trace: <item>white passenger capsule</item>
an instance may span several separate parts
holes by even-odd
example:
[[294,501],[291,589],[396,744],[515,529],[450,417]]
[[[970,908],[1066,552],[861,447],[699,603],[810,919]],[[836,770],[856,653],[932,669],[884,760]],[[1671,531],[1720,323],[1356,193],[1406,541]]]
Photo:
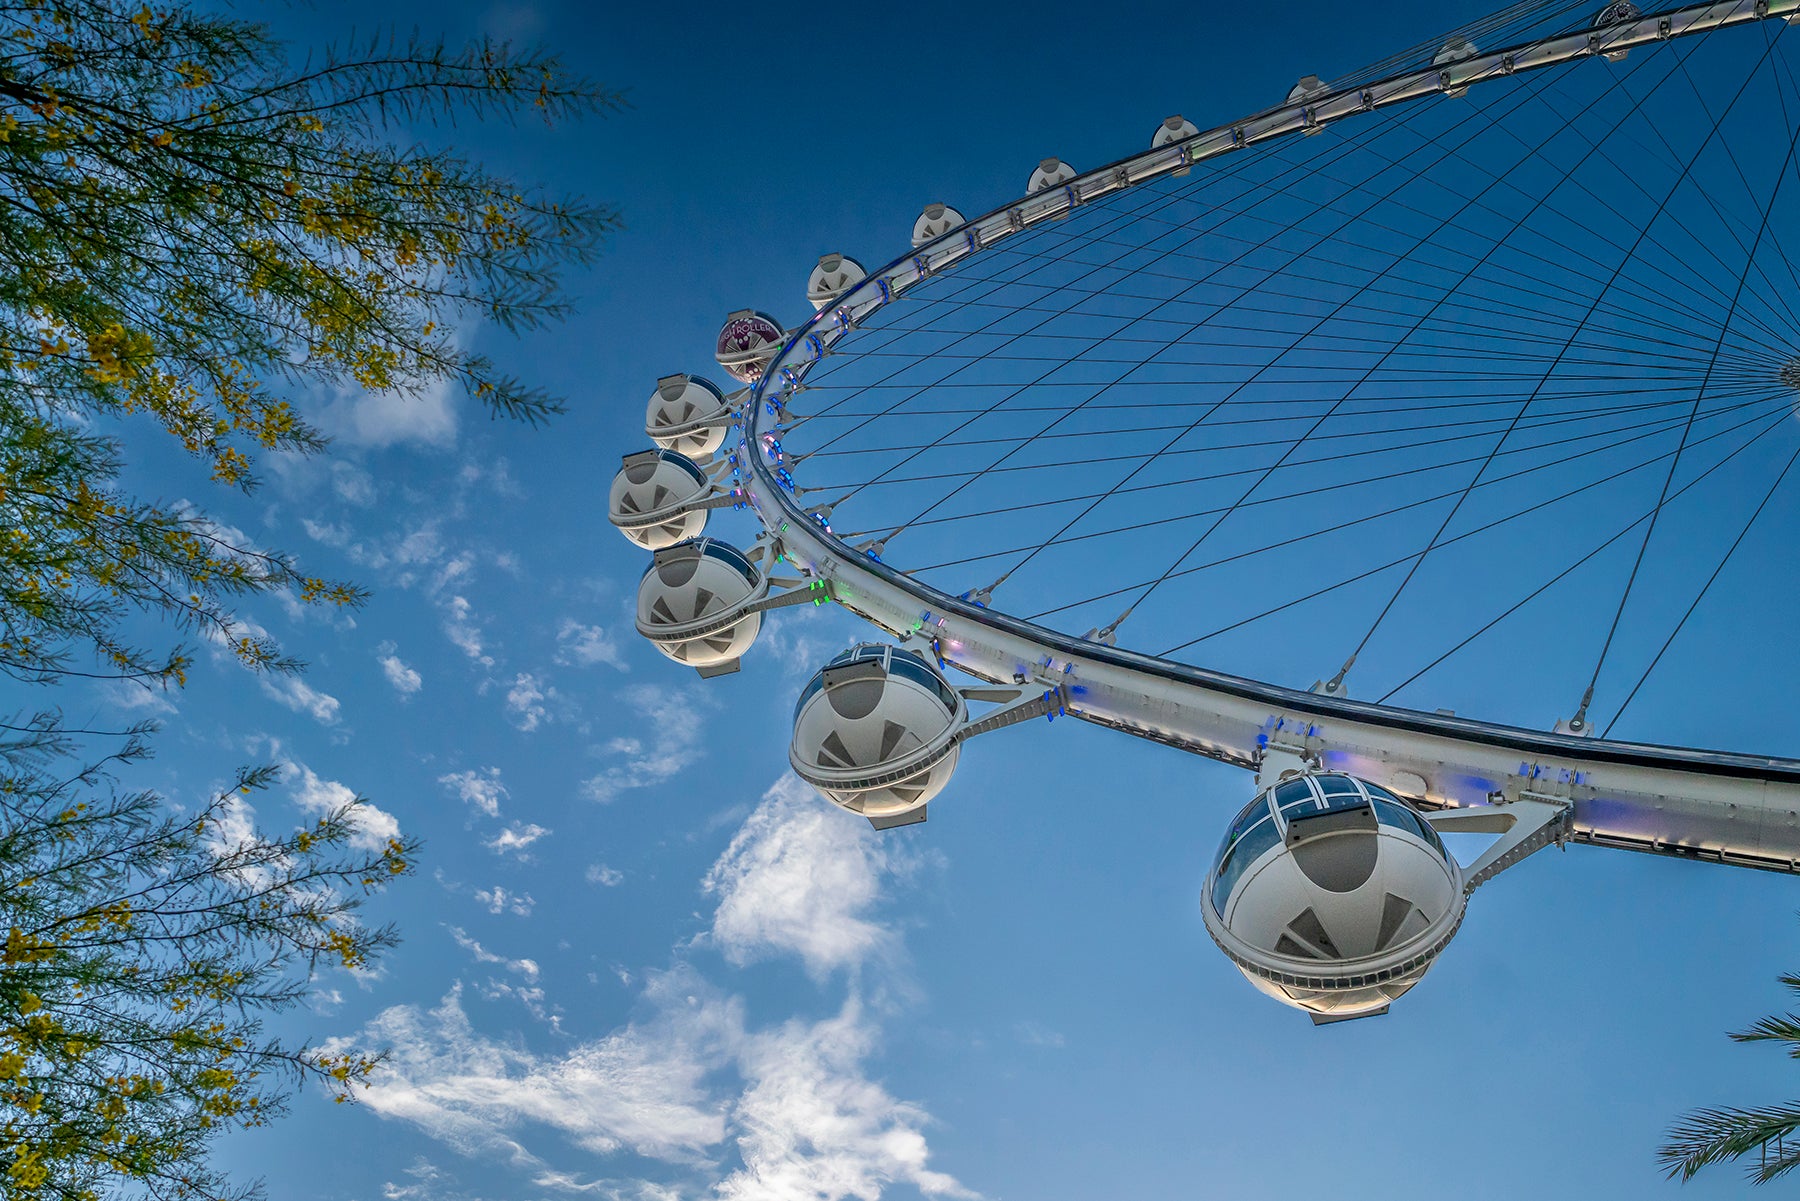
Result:
[[1077,173],[1070,165],[1055,157],[1043,159],[1034,170],[1028,180],[1027,193],[1033,194],[1063,185],[1074,179]]
[[965,224],[965,219],[960,212],[944,204],[934,202],[926,206],[915,223],[912,235],[912,246],[917,249],[948,232]]
[[676,452],[658,449],[627,455],[612,483],[609,496],[609,519],[632,543],[655,551],[700,534],[706,526],[713,490],[705,474],[695,462]]
[[[1455,36],[1447,40],[1434,57],[1432,61],[1433,65],[1445,69],[1452,64],[1474,57],[1478,52],[1477,45],[1465,37]],[[1440,71],[1443,96],[1454,98],[1466,94],[1468,88],[1466,83],[1459,86],[1448,86],[1448,71]]]
[[833,658],[803,690],[795,709],[789,760],[794,772],[843,808],[869,818],[878,829],[924,820],[926,804],[948,784],[959,756],[958,730],[968,714],[965,700],[932,664],[912,651],[880,644],[861,644]]
[[759,633],[763,614],[750,608],[767,595],[769,583],[745,555],[729,544],[710,538],[698,538],[657,551],[638,588],[636,624],[639,632],[669,658],[695,668],[703,678],[734,672]]
[[[1590,27],[1594,30],[1599,30],[1615,25],[1638,20],[1643,14],[1638,5],[1628,0],[1616,0],[1601,9],[1596,15]],[[1626,60],[1629,51],[1623,49],[1605,52],[1603,56],[1607,61],[1616,62]]]
[[1157,128],[1151,144],[1152,149],[1158,148],[1193,137],[1199,132],[1195,125],[1178,114],[1165,119]]
[[731,408],[723,392],[715,385],[700,377],[678,374],[659,379],[647,406],[645,430],[648,436],[661,447],[696,460],[706,460],[719,450],[727,436],[732,418]]
[[1295,775],[1263,791],[1240,813],[1226,834],[1205,887],[1202,910],[1208,932],[1256,988],[1325,1022],[1385,1012],[1389,1004],[1416,984],[1456,932],[1465,912],[1464,874],[1430,825],[1406,801],[1378,786],[1341,773]]
[[786,335],[779,323],[767,314],[752,310],[742,310],[730,314],[717,338],[716,359],[727,372],[742,383],[754,384],[785,341]]
[[[1167,118],[1158,126],[1151,143],[1151,148],[1156,149],[1183,141],[1196,135],[1200,131],[1191,123],[1177,113]],[[1174,176],[1185,176],[1192,170],[1184,157],[1183,164],[1169,173]]]
[[1329,94],[1331,89],[1316,75],[1308,75],[1301,78],[1288,93],[1285,103],[1292,104],[1309,102]]
[[822,310],[830,306],[836,299],[866,276],[866,271],[856,260],[839,254],[829,254],[820,258],[808,281],[807,298],[816,310]]

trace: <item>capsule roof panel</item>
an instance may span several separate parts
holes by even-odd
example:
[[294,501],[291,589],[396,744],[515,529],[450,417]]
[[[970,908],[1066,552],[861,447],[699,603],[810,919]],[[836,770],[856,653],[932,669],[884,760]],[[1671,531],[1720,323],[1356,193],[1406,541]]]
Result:
[[753,584],[760,579],[760,573],[748,557],[731,544],[712,538],[699,538],[688,540],[656,552],[650,565],[645,570],[642,576],[647,577],[672,561],[687,557],[703,557],[724,563]]
[[700,376],[677,374],[660,379],[647,405],[647,427],[677,428],[691,423],[715,418],[727,411],[729,406],[722,390],[710,381]]
[[832,657],[803,690],[795,705],[796,717],[804,709],[808,701],[825,689],[827,672],[837,675],[846,667],[867,664],[869,670],[890,678],[908,680],[937,697],[947,712],[954,714],[959,710],[961,699],[938,669],[917,652],[883,643],[864,643],[852,647]]
[[671,465],[685,474],[698,484],[705,486],[707,482],[705,475],[701,468],[688,457],[662,448],[637,452],[623,457],[623,471],[632,483],[642,483],[648,481],[656,469],[658,461]]
[[1436,831],[1405,801],[1385,788],[1343,773],[1311,773],[1283,780],[1261,792],[1241,810],[1228,829],[1213,862],[1211,898],[1215,910],[1222,913],[1234,884],[1254,862],[1269,851],[1291,840],[1297,822],[1311,826],[1315,819],[1361,810],[1372,813],[1376,826],[1404,833],[1428,844],[1439,857],[1449,857]]

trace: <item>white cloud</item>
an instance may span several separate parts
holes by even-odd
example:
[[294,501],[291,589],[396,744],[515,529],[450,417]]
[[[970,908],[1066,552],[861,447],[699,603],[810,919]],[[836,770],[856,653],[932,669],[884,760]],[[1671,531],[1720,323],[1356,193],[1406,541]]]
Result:
[[302,518],[302,525],[309,537],[323,544],[335,547],[343,547],[349,542],[351,535],[349,528],[342,524],[318,522],[310,518]]
[[433,592],[440,591],[452,584],[467,580],[472,582],[475,559],[472,553],[463,550],[442,565],[432,578],[430,587]]
[[560,664],[585,667],[605,663],[621,671],[629,671],[628,666],[615,640],[600,626],[585,625],[568,618],[563,623],[557,635],[559,647],[555,660]]
[[[691,1164],[726,1137],[725,1106],[705,1087],[723,1046],[738,1040],[743,1016],[738,1002],[708,996],[662,1004],[650,1023],[630,1025],[557,1058],[540,1058],[516,1044],[493,1041],[475,1031],[461,1005],[460,990],[454,990],[427,1014],[411,1006],[391,1007],[364,1030],[364,1041],[393,1048],[388,1061],[361,1099],[380,1116],[404,1119],[466,1154],[501,1149],[526,1164],[542,1164],[511,1136],[526,1124],[549,1126],[586,1151],[603,1154],[624,1150],[667,1161]],[[696,982],[673,973],[660,978],[653,991],[679,993]]]
[[489,817],[498,817],[500,810],[500,801],[510,795],[500,779],[500,768],[488,767],[480,771],[470,770],[439,776],[438,782],[447,787],[464,802],[472,805]]
[[432,1201],[441,1196],[434,1187],[445,1182],[444,1174],[423,1157],[416,1157],[412,1166],[404,1171],[413,1178],[415,1183],[403,1185],[392,1181],[384,1182],[382,1195],[385,1201]]
[[[322,779],[304,764],[291,763],[289,768],[299,776],[293,783],[293,801],[301,811],[316,817],[324,817],[357,799],[354,791],[341,783]],[[365,801],[355,810],[355,832],[351,839],[351,845],[364,850],[382,851],[390,840],[400,838],[400,828],[397,819],[371,802]]]
[[395,644],[383,641],[377,649],[379,663],[387,680],[405,700],[422,688],[422,678],[418,672],[397,657]]
[[465,462],[458,474],[459,482],[465,487],[471,487],[485,479],[496,494],[511,497],[523,496],[523,490],[511,475],[509,459],[499,456],[486,464],[474,461]]
[[323,725],[336,725],[339,719],[340,703],[337,698],[313,688],[302,680],[293,676],[271,677],[265,674],[259,678],[264,692],[291,710],[307,714]]
[[1063,1034],[1038,1022],[1029,1020],[1016,1023],[1013,1031],[1022,1042],[1031,1046],[1055,1049],[1060,1049],[1066,1046],[1066,1039]]
[[489,912],[496,915],[506,912],[522,917],[530,916],[535,903],[530,894],[522,894],[510,891],[498,884],[491,889],[477,889],[474,893],[474,898],[488,908]]
[[454,443],[459,425],[454,382],[435,381],[412,396],[389,393],[343,392],[326,404],[318,414],[315,422],[339,442],[362,447],[379,448],[402,444],[444,447]]
[[497,853],[523,855],[526,849],[537,840],[550,833],[550,829],[531,823],[521,824],[516,822],[484,844]]
[[[406,1121],[465,1154],[508,1154],[537,1187],[651,1201],[713,1197],[721,1201],[876,1201],[891,1188],[909,1188],[931,1197],[973,1197],[954,1177],[929,1167],[928,1114],[918,1105],[896,1097],[869,1073],[881,1040],[878,1021],[859,997],[860,973],[838,1013],[820,1020],[796,1019],[762,1029],[747,1029],[743,999],[724,993],[679,958],[672,970],[649,973],[630,1022],[605,1035],[540,1054],[516,1038],[496,1039],[474,1031],[455,988],[435,1010],[402,1005],[386,1011],[360,1033],[357,1043],[392,1046],[395,1052],[363,1097],[377,1115]],[[835,815],[791,780],[773,786],[707,878],[706,888],[720,900],[713,936],[731,954],[796,953],[815,972],[843,964],[891,962],[882,952],[893,935],[867,918],[893,865],[879,843],[846,818],[842,833],[814,820]],[[525,1141],[546,1130],[591,1155],[632,1154],[661,1162],[663,1180],[588,1180],[526,1148]],[[504,969],[481,990],[488,997],[518,997],[542,1017],[536,962],[499,955],[457,930],[452,933],[477,962]],[[828,895],[835,891],[837,921],[849,920],[850,936],[834,941],[825,929]],[[748,911],[759,903],[776,907],[766,918]],[[826,873],[817,881],[802,878],[810,869]],[[617,968],[628,988],[634,976]]]
[[374,502],[376,494],[373,478],[368,472],[342,460],[337,460],[331,466],[333,490],[340,499],[360,507],[366,507]]
[[876,902],[882,876],[893,869],[886,848],[867,824],[824,802],[809,786],[790,774],[772,786],[706,877],[704,891],[719,898],[711,933],[714,941],[733,963],[743,964],[774,953],[795,953],[815,978],[841,967],[851,967],[893,947],[893,933],[863,916]]
[[536,961],[528,958],[513,960],[489,951],[459,928],[451,927],[450,932],[458,945],[469,951],[474,959],[480,963],[502,966],[532,982],[536,981],[540,973],[540,968]]
[[548,710],[543,701],[559,699],[554,687],[546,689],[538,678],[528,673],[519,673],[506,695],[506,707],[513,724],[523,732],[535,731],[548,715]]
[[604,887],[616,887],[624,881],[624,875],[621,871],[599,863],[588,866],[585,873],[585,878],[589,883]]
[[256,829],[254,809],[240,792],[232,792],[213,812],[213,822],[205,831],[206,849],[216,859],[227,860],[242,853],[249,852],[229,874],[248,889],[259,890],[272,886],[277,869],[287,861],[286,855],[278,851],[256,850],[263,842]]
[[208,850],[218,859],[248,847],[259,841],[255,824],[255,810],[241,793],[233,792],[216,811],[215,820],[206,833]]
[[171,715],[178,709],[167,688],[152,686],[136,680],[111,680],[102,682],[99,686],[99,691],[108,702],[122,710],[158,715]]
[[650,685],[641,685],[624,690],[621,707],[648,722],[653,730],[648,747],[635,738],[614,738],[602,747],[604,753],[625,759],[588,778],[583,789],[591,799],[604,803],[612,801],[623,791],[656,785],[668,780],[703,755],[701,745],[704,726],[702,715],[703,700],[698,693],[684,689],[667,689]]
[[749,1039],[740,1054],[741,1069],[749,1085],[734,1108],[733,1121],[744,1166],[715,1186],[722,1201],[775,1201],[786,1198],[833,1201],[848,1197],[876,1201],[891,1183],[909,1184],[928,1196],[972,1197],[952,1176],[928,1168],[929,1147],[922,1131],[930,1118],[919,1106],[898,1100],[864,1075],[863,1062],[874,1048],[877,1032],[853,995],[838,1016],[813,1024],[796,1021]]
[[[730,1201],[876,1201],[891,1185],[911,1186],[927,1196],[973,1197],[953,1176],[930,1169],[925,1129],[932,1120],[920,1106],[898,1099],[866,1075],[866,1061],[878,1046],[878,1030],[854,996],[836,1016],[817,1022],[793,1021],[766,1031],[746,1032],[742,1000],[721,995],[686,965],[649,976],[641,1019],[558,1055],[537,1055],[516,1041],[493,1040],[473,1029],[455,988],[429,1013],[408,1005],[390,1008],[365,1027],[358,1042],[393,1047],[383,1070],[360,1098],[380,1116],[407,1121],[466,1155],[500,1152],[532,1171],[534,1183],[579,1187],[578,1178],[552,1166],[520,1141],[530,1129],[551,1129],[585,1152],[604,1155],[628,1152],[688,1170],[692,1186],[621,1181],[614,1196],[667,1197],[714,1195]],[[740,1163],[722,1177],[718,1157],[734,1146]]]
[[853,642],[862,637],[865,629],[838,606],[804,606],[774,611],[766,616],[757,640],[750,653],[755,657],[772,659],[780,664],[783,675],[789,679],[809,677],[848,641]]
[[493,666],[494,659],[485,653],[483,641],[470,603],[462,595],[454,595],[446,604],[446,615],[443,626],[446,636],[470,658],[487,667]]

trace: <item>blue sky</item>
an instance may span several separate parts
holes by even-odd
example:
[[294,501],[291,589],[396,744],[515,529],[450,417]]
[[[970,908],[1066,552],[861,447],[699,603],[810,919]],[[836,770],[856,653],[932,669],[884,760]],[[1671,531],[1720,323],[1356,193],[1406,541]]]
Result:
[[[879,838],[784,774],[790,700],[817,663],[868,631],[830,608],[777,615],[737,676],[702,684],[636,639],[628,612],[645,557],[605,525],[603,496],[619,454],[642,448],[642,409],[660,375],[709,374],[712,338],[727,311],[751,306],[797,322],[809,266],[828,250],[881,262],[902,249],[921,205],[943,199],[973,214],[1013,197],[1047,154],[1085,167],[1137,149],[1172,111],[1206,126],[1268,105],[1304,73],[1334,76],[1480,14],[1475,4],[1192,11],[1123,4],[984,13],[947,5],[767,12],[721,7],[450,4],[271,9],[278,29],[311,44],[375,26],[547,42],[576,69],[631,91],[630,113],[552,130],[461,125],[432,133],[521,176],[617,204],[628,224],[593,270],[571,280],[581,309],[567,326],[515,342],[477,328],[472,339],[572,402],[548,430],[493,423],[460,397],[314,399],[336,446],[319,460],[274,465],[249,501],[204,495],[176,463],[144,462],[153,490],[187,489],[253,538],[298,552],[306,569],[364,579],[375,599],[350,622],[263,606],[245,613],[313,664],[299,683],[263,683],[215,662],[168,704],[154,783],[190,803],[246,759],[291,763],[284,785],[254,800],[258,818],[279,826],[340,787],[363,793],[426,846],[423,871],[372,908],[406,937],[375,975],[322,977],[317,1003],[281,1022],[297,1038],[366,1038],[395,1047],[390,1076],[354,1108],[307,1095],[284,1123],[228,1139],[223,1154],[278,1200],[337,1199],[989,1197],[1638,1197],[1667,1193],[1651,1157],[1664,1125],[1695,1103],[1776,1101],[1800,1089],[1779,1055],[1729,1045],[1723,1033],[1785,1003],[1774,977],[1800,965],[1793,880],[1580,848],[1540,854],[1482,891],[1446,957],[1389,1017],[1319,1030],[1255,993],[1206,939],[1197,896],[1223,825],[1249,795],[1242,773],[1075,723],[1033,724],[972,745],[930,824]],[[1694,663],[1653,727],[1672,740],[1800,753],[1780,704],[1793,653],[1780,644],[1752,679],[1716,680]],[[69,709],[149,711],[128,692],[69,693]],[[1729,1167],[1678,1190],[1697,1199],[1746,1191]]]

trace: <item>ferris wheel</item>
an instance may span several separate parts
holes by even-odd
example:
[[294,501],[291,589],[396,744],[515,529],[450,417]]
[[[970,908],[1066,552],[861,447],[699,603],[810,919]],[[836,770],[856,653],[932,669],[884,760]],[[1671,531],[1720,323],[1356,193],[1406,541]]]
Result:
[[[1206,931],[1257,988],[1326,1022],[1378,1013],[1420,980],[1459,928],[1473,890],[1538,849],[1570,841],[1791,873],[1800,871],[1800,760],[1628,738],[1632,707],[1695,626],[1800,615],[1789,558],[1758,550],[1800,533],[1800,271],[1785,250],[1800,182],[1799,0],[1726,0],[1659,11],[1538,0],[1330,83],[1309,74],[1264,112],[1204,131],[1177,115],[1155,126],[1148,150],[1085,173],[1053,157],[1030,169],[1025,196],[972,219],[940,202],[923,209],[906,251],[875,270],[835,252],[821,258],[805,284],[815,316],[794,329],[755,309],[730,314],[714,352],[737,392],[684,373],[657,381],[645,427],[656,448],[627,456],[610,492],[611,522],[654,557],[638,588],[637,628],[665,654],[709,677],[733,672],[774,607],[836,603],[885,633],[826,662],[797,697],[788,764],[831,801],[885,829],[917,823],[948,788],[966,742],[1026,721],[1077,718],[1253,771],[1253,797],[1229,824],[1201,894]],[[1482,673],[1530,679],[1524,701],[1467,716],[1440,702],[1483,698]],[[704,534],[712,509],[741,510],[759,527],[743,548]],[[1741,641],[1779,672],[1792,639],[1759,640],[1745,624]],[[1495,836],[1466,863],[1444,846],[1456,831]]]

